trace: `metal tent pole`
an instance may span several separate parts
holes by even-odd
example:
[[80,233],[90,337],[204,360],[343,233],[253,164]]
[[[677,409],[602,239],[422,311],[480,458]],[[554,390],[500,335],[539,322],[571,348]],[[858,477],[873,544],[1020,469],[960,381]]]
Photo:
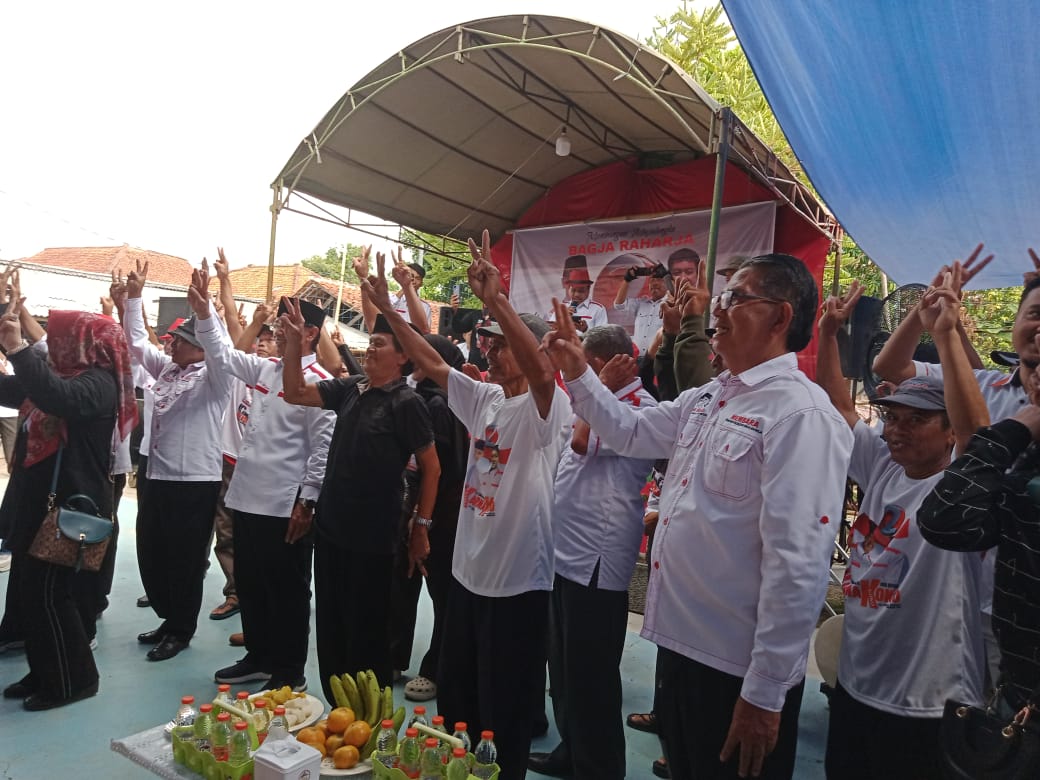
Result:
[[275,255],[276,241],[276,232],[278,215],[281,207],[280,200],[280,195],[282,188],[282,181],[280,178],[276,183],[272,185],[273,195],[273,200],[270,208],[272,217],[271,221],[268,270],[266,290],[266,303],[272,303],[273,289],[273,282]]
[[732,121],[732,112],[730,108],[723,106],[720,111],[719,140],[717,154],[713,198],[710,217],[707,256],[707,280],[710,291],[715,271],[720,217],[725,177],[725,168],[729,153]]

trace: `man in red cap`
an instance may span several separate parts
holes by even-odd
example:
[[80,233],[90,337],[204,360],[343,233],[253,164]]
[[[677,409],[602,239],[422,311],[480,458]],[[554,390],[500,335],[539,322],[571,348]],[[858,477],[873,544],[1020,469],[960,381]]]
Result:
[[[586,257],[582,255],[576,255],[566,258],[562,278],[562,284],[566,294],[565,306],[569,308],[578,331],[585,332],[591,328],[609,324],[606,308],[589,297],[593,283],[588,270]],[[545,318],[547,322],[555,322],[555,312],[550,311]]]

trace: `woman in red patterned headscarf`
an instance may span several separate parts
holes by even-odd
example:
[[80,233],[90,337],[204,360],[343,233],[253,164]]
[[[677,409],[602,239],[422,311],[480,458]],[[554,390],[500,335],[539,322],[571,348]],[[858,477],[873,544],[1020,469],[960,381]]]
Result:
[[129,435],[137,420],[128,350],[122,329],[109,318],[84,312],[52,311],[48,321],[47,350],[31,347],[22,339],[20,323],[21,301],[16,299],[0,319],[0,343],[15,369],[15,376],[0,376],[0,404],[20,407],[20,426],[8,487],[0,509],[0,527],[6,528],[13,557],[9,589],[14,589],[22,618],[30,674],[3,689],[5,698],[23,698],[26,710],[49,709],[94,695],[98,689],[98,674],[84,626],[72,595],[73,570],[33,558],[27,552],[46,513],[48,494],[60,447],[62,451],[57,487],[57,503],[78,492],[93,498],[103,516],[112,516],[112,492],[109,480],[113,440]]

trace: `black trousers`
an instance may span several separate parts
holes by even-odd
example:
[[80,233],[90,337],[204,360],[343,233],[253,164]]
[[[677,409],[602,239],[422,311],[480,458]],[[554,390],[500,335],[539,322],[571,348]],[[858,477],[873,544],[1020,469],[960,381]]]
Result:
[[187,641],[195,634],[202,599],[204,574],[209,552],[209,541],[220,482],[190,482],[152,479],[148,481],[146,496],[143,501],[139,494],[140,507],[137,532],[138,559],[142,581],[153,610],[163,621],[161,629],[165,634]]
[[342,547],[317,533],[314,542],[315,620],[317,653],[322,686],[327,701],[334,702],[329,682],[330,675],[348,673],[354,675],[360,670],[374,670],[381,688],[392,683],[392,668],[390,652],[390,596],[393,553],[379,554]]
[[[734,708],[742,687],[742,678],[724,673],[664,648],[658,648],[658,687],[656,691],[654,708],[658,718],[663,746],[673,780],[726,780],[738,778],[739,755],[736,751],[725,765],[719,762],[719,756],[728,733]],[[804,679],[789,691],[782,709],[777,746],[765,760],[760,778],[764,780],[790,780],[793,776],[797,743],[798,721],[804,684]]]
[[118,540],[120,527],[118,520],[118,508],[126,481],[125,473],[111,476],[111,487],[113,491],[113,530],[104,556],[98,572],[81,571],[74,574],[75,582],[73,591],[88,638],[93,639],[96,635],[96,627],[97,619],[109,606],[108,598],[113,584]]
[[393,670],[405,671],[410,666],[419,597],[421,592],[423,577],[417,572],[409,576],[408,552],[410,535],[410,522],[417,499],[419,476],[417,472],[406,471],[403,477],[404,487],[401,513],[398,522],[393,564],[391,595],[390,651]]
[[451,572],[457,522],[445,521],[435,517],[433,525],[429,531],[430,553],[426,561],[426,584],[433,608],[434,620],[429,648],[422,659],[419,670],[420,675],[435,682],[437,678],[441,648],[444,641],[444,624],[452,578]]
[[10,586],[16,583],[22,608],[21,613],[24,629],[26,654],[33,686],[37,692],[56,700],[66,699],[96,683],[100,678],[72,590],[78,582],[71,568],[51,565],[26,554],[13,556]]
[[309,637],[312,561],[314,541],[313,532],[291,545],[284,541],[290,519],[246,513],[235,510],[233,514],[233,533],[235,541],[235,570],[242,624],[248,657],[278,679],[295,680],[302,676],[307,657]]
[[830,698],[829,726],[825,758],[826,777],[844,780],[873,780],[878,777],[890,780],[940,780],[942,776],[939,741],[941,718],[913,718],[887,713],[861,703],[851,697],[839,682]]
[[627,630],[628,606],[627,591],[602,590],[596,587],[598,566],[589,585],[585,586],[556,574],[550,603],[549,650],[548,664],[555,721],[562,741],[553,752],[555,759],[570,763],[575,778],[591,780],[622,780],[625,776],[625,741],[621,711],[622,689],[619,669]]
[[525,777],[535,712],[544,708],[544,677],[549,591],[531,591],[508,597],[486,597],[473,594],[453,579],[448,601],[444,630],[446,652],[441,654],[438,676],[438,710],[448,724],[464,720],[475,745],[482,729],[494,730],[501,780],[520,780]]

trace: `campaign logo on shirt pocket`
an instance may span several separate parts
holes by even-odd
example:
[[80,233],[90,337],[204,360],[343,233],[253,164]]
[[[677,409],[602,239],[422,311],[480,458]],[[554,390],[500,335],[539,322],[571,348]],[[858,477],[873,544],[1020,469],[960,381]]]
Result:
[[750,487],[751,455],[750,451],[755,441],[752,437],[731,429],[723,429],[715,432],[711,439],[703,467],[704,485],[708,492],[734,500],[741,500],[747,497]]
[[694,441],[696,441],[702,430],[706,416],[704,413],[694,409],[689,414],[686,421],[681,429],[675,445],[681,448],[690,447]]

